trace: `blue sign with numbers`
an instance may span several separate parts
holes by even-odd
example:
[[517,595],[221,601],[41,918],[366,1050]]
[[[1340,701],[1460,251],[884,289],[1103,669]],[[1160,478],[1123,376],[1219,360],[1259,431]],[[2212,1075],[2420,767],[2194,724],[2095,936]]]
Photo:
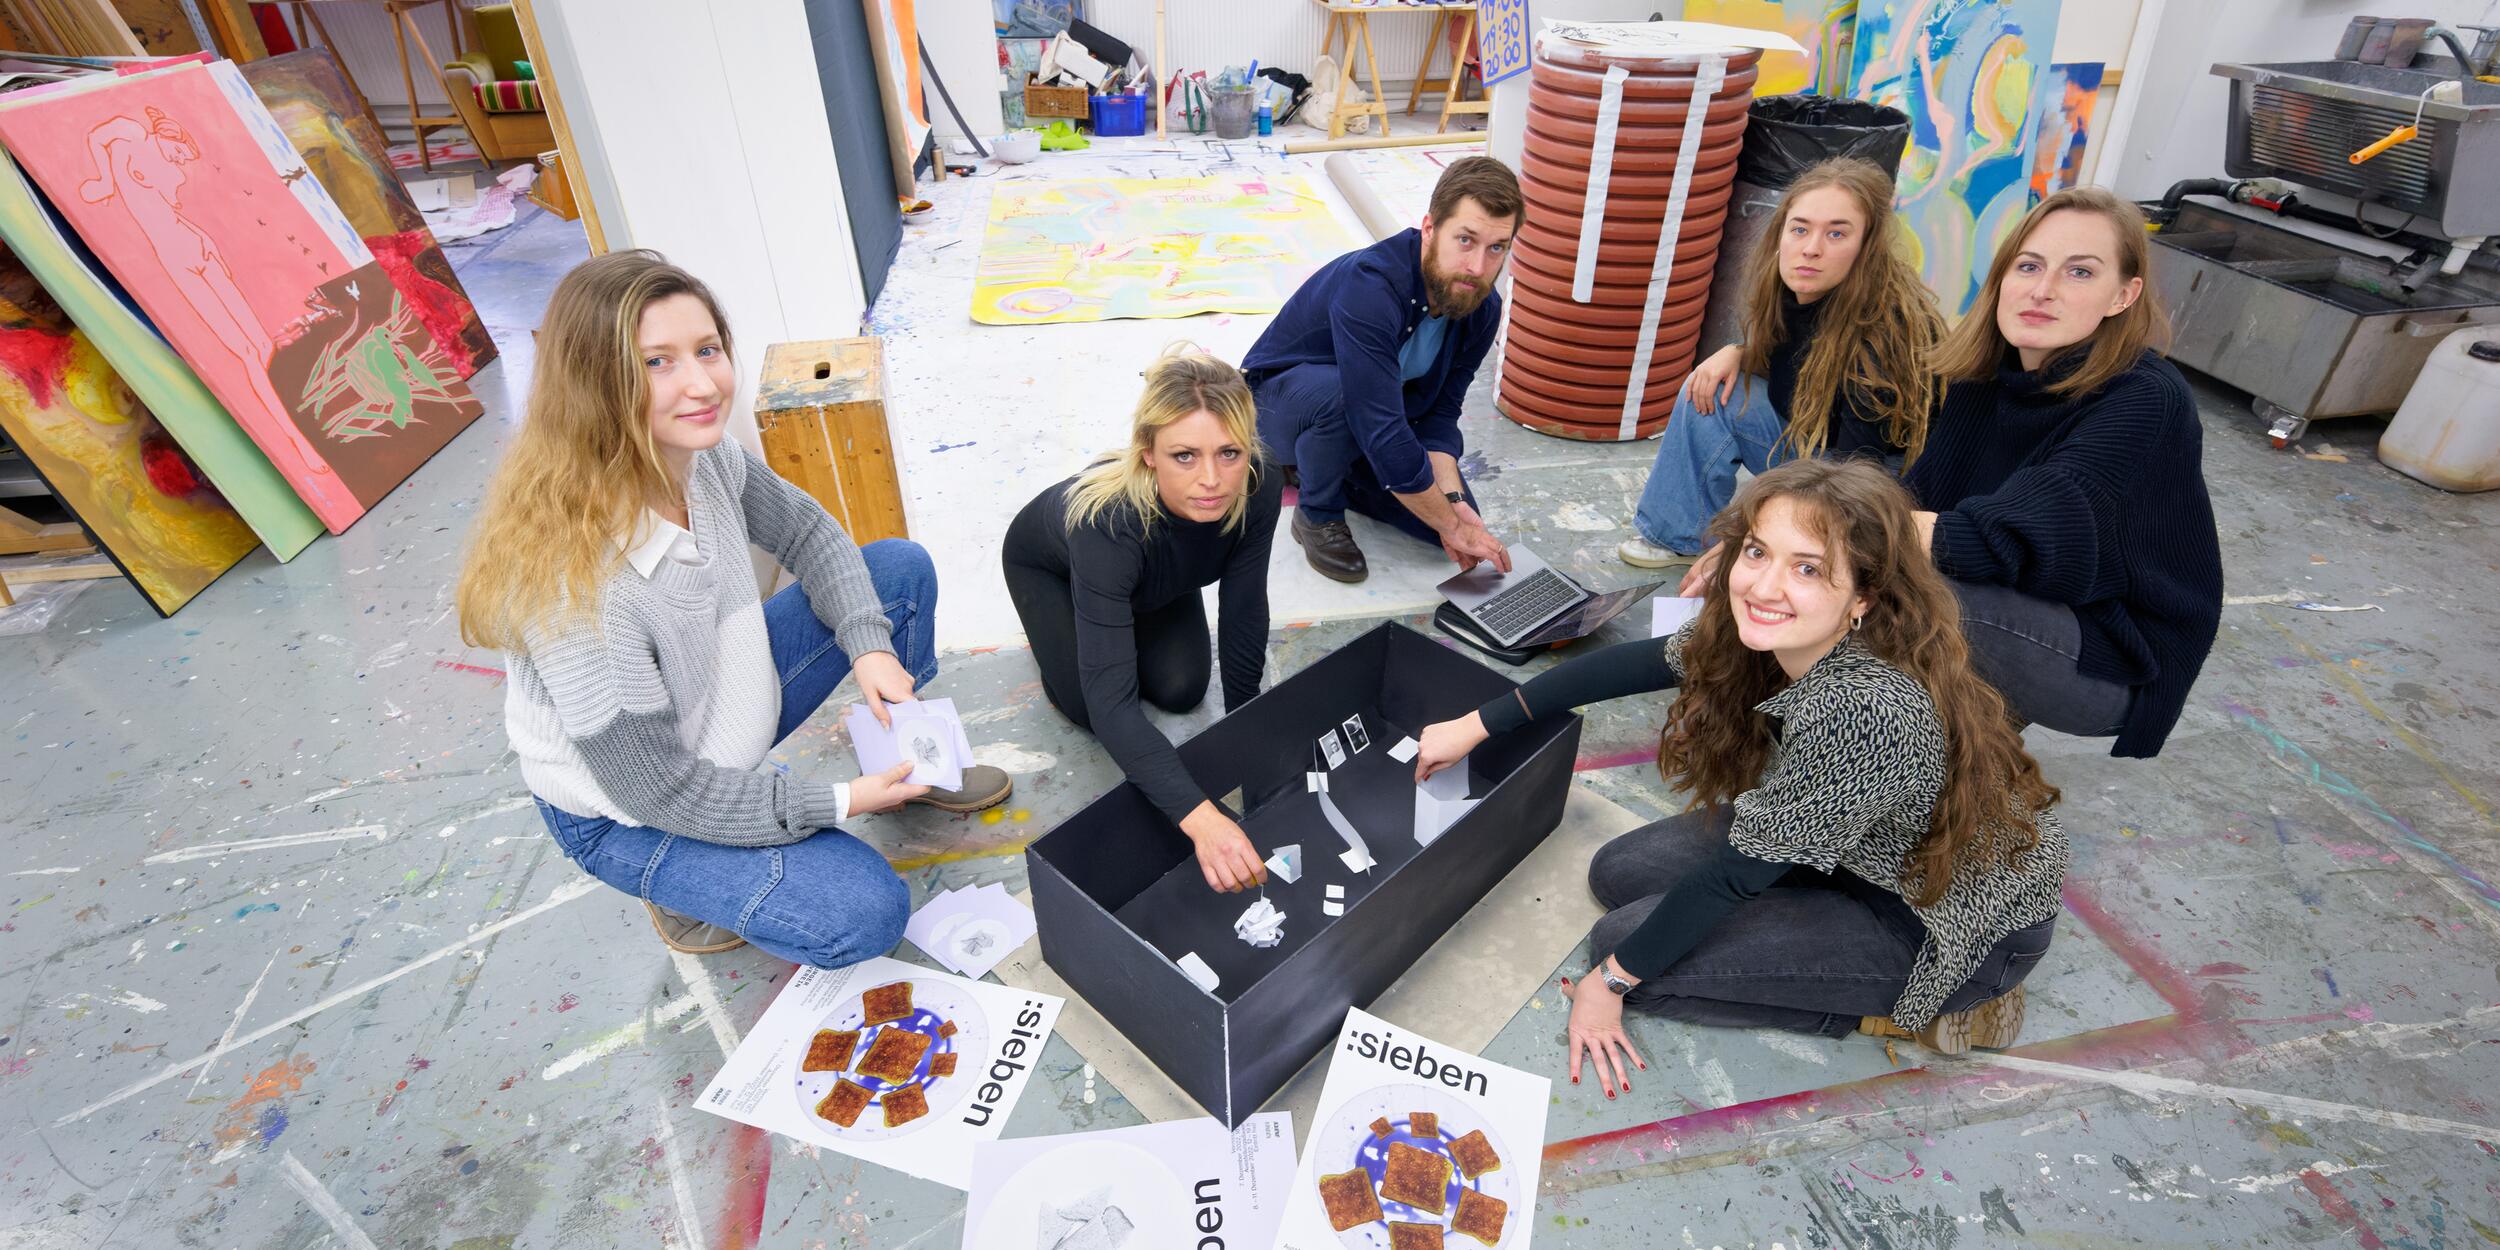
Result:
[[1478,16],[1482,79],[1489,86],[1529,68],[1532,58],[1532,33],[1527,0],[1480,0]]

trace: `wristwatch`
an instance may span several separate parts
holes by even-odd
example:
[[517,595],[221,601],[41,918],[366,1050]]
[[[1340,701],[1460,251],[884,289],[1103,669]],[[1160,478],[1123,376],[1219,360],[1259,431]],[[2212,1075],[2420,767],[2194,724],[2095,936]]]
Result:
[[1446,500],[1454,506],[1465,502],[1464,492],[1452,490],[1443,492]]
[[1593,974],[1599,976],[1608,990],[1619,997],[1626,995],[1630,989],[1634,987],[1634,983],[1614,973],[1604,961],[1591,970]]

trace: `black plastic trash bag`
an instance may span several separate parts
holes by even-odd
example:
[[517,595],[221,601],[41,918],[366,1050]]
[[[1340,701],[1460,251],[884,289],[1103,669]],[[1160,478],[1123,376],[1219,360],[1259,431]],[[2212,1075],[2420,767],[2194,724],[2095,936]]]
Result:
[[1783,189],[1807,168],[1823,160],[1840,156],[1860,157],[1876,164],[1894,177],[1909,138],[1910,118],[1898,109],[1849,98],[1799,94],[1764,97],[1752,102],[1736,177],[1766,189]]

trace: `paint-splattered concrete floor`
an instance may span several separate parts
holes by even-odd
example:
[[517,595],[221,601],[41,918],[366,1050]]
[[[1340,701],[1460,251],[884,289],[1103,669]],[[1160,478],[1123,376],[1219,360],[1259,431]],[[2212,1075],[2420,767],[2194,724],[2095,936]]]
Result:
[[[959,1194],[728,1124],[690,1101],[789,970],[756,952],[672,959],[629,899],[591,887],[545,838],[503,747],[499,659],[460,646],[448,603],[463,527],[516,419],[536,314],[581,236],[532,209],[521,225],[455,251],[505,355],[478,380],[491,413],[354,529],[282,567],[258,554],[168,622],[117,583],[90,589],[41,635],[0,640],[0,809],[8,837],[0,923],[0,1245],[34,1247],[951,1247],[961,1239]],[[2233,392],[2199,386],[2234,604],[2185,722],[2157,762],[2115,762],[2091,745],[2036,733],[2078,851],[2058,942],[2037,977],[2025,1046],[2004,1056],[1947,1062],[1880,1046],[1634,1022],[1649,1067],[1620,1100],[1558,1082],[1535,1236],[1539,1246],[2341,1245],[2457,1248],[2500,1243],[2500,782],[2497,498],[2444,496],[2376,465],[2367,424],[2320,427],[2343,460],[2272,451]],[[938,688],[972,710],[982,752],[1021,774],[1013,803],[985,817],[889,816],[858,823],[923,892],[988,879],[1023,884],[1016,848],[1113,782],[1106,760],[1040,704],[1030,660],[1011,643],[950,653]],[[1610,586],[1628,577],[1609,557],[1650,449],[1554,443],[1501,422],[1481,388],[1467,419],[1490,512],[1561,565]],[[1582,783],[1647,815],[1676,806],[1646,767],[1656,703],[1600,708],[1585,731]],[[1134,1123],[1138,1113],[1058,1042],[1007,1130],[1014,1136]],[[1487,1055],[1559,1075],[1562,1003],[1550,992],[1482,1006],[1511,1018]],[[974,241],[964,226],[907,240],[892,310]],[[973,416],[899,386],[898,442],[937,447]],[[1292,671],[1369,623],[1353,619],[1278,629],[1270,675]],[[849,753],[823,714],[778,754],[790,768],[838,775]],[[941,607],[994,634],[1003,605],[974,584]],[[1049,360],[999,371],[1053,421]],[[897,355],[955,349],[924,310]],[[977,181],[941,194],[961,223],[980,220]],[[1027,454],[1004,442],[970,458],[992,466]],[[2336,615],[2295,609],[2294,600],[2380,609]]]

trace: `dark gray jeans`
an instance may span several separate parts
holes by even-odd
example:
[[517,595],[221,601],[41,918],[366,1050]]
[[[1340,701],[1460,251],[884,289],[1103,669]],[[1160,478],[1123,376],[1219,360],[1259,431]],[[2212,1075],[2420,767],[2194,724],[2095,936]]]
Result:
[[[1926,935],[1924,925],[1900,898],[1845,871],[1827,874],[1800,866],[1754,900],[1741,904],[1668,971],[1643,981],[1625,997],[1628,1007],[1695,1024],[1730,1027],[1769,1027],[1833,1037],[1853,1033],[1863,1016],[1888,1016],[1902,993]],[[1727,839],[1731,811],[1725,808],[1682,813],[1623,834],[1599,850],[1590,867],[1591,892],[1610,911],[1591,931],[1592,954],[1610,953],[1649,916],[1675,881],[1715,854]],[[1963,1010],[2015,988],[2048,951],[2055,916],[2001,939],[1943,1006],[1947,1012]]]
[[2017,719],[2079,737],[2112,737],[2122,728],[2134,688],[2079,673],[2081,627],[2072,608],[1997,585],[1951,581],[1960,600],[1964,631],[1977,671],[2003,695]]

